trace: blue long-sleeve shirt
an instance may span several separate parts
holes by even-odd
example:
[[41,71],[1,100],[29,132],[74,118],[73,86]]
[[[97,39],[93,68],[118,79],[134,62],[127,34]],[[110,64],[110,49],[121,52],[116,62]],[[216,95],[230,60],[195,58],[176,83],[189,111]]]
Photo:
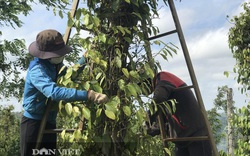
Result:
[[[52,64],[47,60],[43,60],[36,57],[30,64],[29,69],[27,73],[26,78],[24,90],[23,104],[24,112],[24,116],[32,119],[41,120],[45,111],[47,98],[49,98],[54,101],[58,101],[62,100],[70,102],[73,101],[87,101],[87,90],[77,90],[73,88],[69,88],[61,87],[57,86],[56,81],[57,72],[56,65]],[[55,111],[51,111],[48,117],[48,122],[55,122],[57,112]],[[78,62],[81,66],[86,62],[83,56]]]

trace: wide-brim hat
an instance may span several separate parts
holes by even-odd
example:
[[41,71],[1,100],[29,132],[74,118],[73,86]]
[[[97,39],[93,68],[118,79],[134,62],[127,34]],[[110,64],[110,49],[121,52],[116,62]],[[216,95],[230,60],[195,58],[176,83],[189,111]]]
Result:
[[42,31],[37,35],[36,40],[30,44],[29,49],[28,49],[30,54],[35,57],[42,59],[46,59],[64,56],[72,51],[72,48],[69,46],[65,45],[65,43],[62,36],[58,31],[52,29],[49,29]]

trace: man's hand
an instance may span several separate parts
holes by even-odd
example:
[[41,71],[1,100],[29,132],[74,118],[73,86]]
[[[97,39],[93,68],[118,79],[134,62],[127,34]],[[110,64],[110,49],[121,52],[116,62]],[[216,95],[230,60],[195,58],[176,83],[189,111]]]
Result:
[[88,56],[88,51],[85,51],[87,52],[83,53],[84,58],[87,58]]
[[95,103],[105,103],[109,100],[107,96],[104,94],[98,93],[92,90],[89,90],[88,93],[88,100],[93,101]]

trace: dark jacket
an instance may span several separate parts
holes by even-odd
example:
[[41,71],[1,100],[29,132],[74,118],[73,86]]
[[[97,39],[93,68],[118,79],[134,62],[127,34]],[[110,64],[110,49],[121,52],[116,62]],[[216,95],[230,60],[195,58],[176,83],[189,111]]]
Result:
[[174,116],[172,116],[172,120],[174,121],[171,127],[174,127],[178,137],[198,136],[205,135],[207,134],[204,119],[201,110],[193,93],[191,89],[177,89],[181,87],[187,86],[186,83],[176,76],[168,72],[161,72],[156,75],[155,80],[155,84],[154,97],[153,97],[156,103],[160,104],[162,102],[167,101],[171,99],[174,99],[178,102],[174,105],[176,106],[176,111],[174,112]]

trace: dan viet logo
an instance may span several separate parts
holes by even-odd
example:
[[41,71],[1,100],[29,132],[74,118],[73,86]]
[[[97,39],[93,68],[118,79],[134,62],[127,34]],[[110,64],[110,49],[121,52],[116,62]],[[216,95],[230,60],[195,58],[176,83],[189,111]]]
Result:
[[38,155],[36,156],[43,155],[54,155],[58,154],[63,156],[64,155],[80,155],[80,149],[51,149],[41,148],[40,150],[38,149],[32,149],[32,155]]

